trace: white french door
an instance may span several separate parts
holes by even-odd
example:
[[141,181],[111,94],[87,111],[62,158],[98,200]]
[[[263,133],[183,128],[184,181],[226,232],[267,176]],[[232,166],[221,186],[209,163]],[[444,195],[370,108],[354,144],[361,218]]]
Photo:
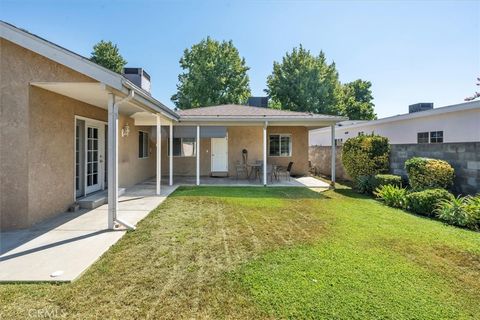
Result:
[[85,164],[84,169],[85,175],[84,179],[85,187],[85,194],[91,193],[100,190],[104,188],[104,171],[105,151],[104,124],[101,123],[85,121],[85,157],[84,162]]

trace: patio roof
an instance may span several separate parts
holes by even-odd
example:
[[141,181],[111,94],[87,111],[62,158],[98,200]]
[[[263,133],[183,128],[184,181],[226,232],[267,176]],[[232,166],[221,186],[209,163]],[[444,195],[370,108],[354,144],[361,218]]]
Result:
[[231,104],[222,105],[189,109],[177,111],[180,116],[179,124],[190,125],[198,123],[213,125],[231,124],[236,122],[243,125],[253,125],[251,124],[263,125],[266,121],[270,125],[286,125],[290,126],[295,125],[313,127],[325,127],[347,119],[343,117],[328,115],[318,114],[307,112],[298,112],[274,109]]

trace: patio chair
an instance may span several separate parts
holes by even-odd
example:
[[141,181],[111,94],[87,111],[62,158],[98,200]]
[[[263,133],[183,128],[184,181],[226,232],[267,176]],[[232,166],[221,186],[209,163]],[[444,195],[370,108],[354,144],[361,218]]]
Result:
[[291,170],[293,166],[294,163],[290,161],[287,167],[288,168],[278,168],[277,173],[278,171],[278,176],[285,175],[285,179],[286,179],[290,180],[290,176]]
[[[273,178],[274,174],[273,165],[271,165],[267,164],[267,178],[270,178],[270,182],[273,182]],[[263,175],[263,163],[259,171],[259,180],[262,181]]]
[[237,161],[235,166],[236,170],[236,179],[238,180],[240,175],[245,175],[245,178],[248,178],[248,173],[247,166],[239,161]]

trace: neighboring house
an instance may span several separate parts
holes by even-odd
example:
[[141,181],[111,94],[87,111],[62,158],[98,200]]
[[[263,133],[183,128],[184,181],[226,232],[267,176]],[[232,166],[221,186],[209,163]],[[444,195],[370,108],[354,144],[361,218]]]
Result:
[[[156,176],[156,190],[159,195],[162,174],[168,176],[168,184],[173,185],[175,176],[194,176],[198,185],[202,176],[217,175],[233,175],[236,162],[242,160],[242,150],[247,149],[250,160],[261,160],[263,165],[272,164],[286,165],[291,161],[295,162],[293,174],[306,175],[308,168],[308,130],[334,125],[345,119],[338,117],[234,105],[215,106],[175,112],[152,97],[150,93],[150,77],[142,68],[126,68],[124,76],[103,68],[85,58],[41,38],[4,22],[0,22],[0,75],[1,79],[0,156],[0,202],[1,230],[26,228],[45,219],[64,212],[77,200],[104,189],[108,190],[108,216],[109,228],[113,228],[115,221],[123,223],[116,218],[119,187],[128,187]],[[264,186],[268,183],[266,174],[262,178]]]
[[[391,172],[405,176],[404,162],[410,158],[417,156],[444,159],[454,166],[456,175],[455,184],[455,192],[474,194],[480,191],[480,101],[474,101],[434,109],[432,103],[422,103],[409,106],[409,113],[370,121],[346,121],[338,123],[335,128],[335,139],[338,150],[348,138],[364,135],[376,134],[387,137],[391,145]],[[324,128],[310,131],[310,159],[312,163],[321,173],[326,174],[330,172],[329,162],[324,160],[331,156],[330,149],[332,145],[331,140],[331,130]],[[348,178],[341,165],[341,159],[338,159],[336,171],[340,178]],[[337,155],[342,154],[339,149]]]
[[[437,108],[433,108],[433,104],[421,104],[423,108],[415,108],[419,105],[410,105],[410,113],[369,121],[346,121],[338,123],[336,127],[336,137],[337,145],[340,145],[349,138],[357,136],[361,134],[376,134],[387,137],[391,144],[410,144],[472,142],[480,142],[480,101],[475,101]],[[330,129],[319,129],[310,131],[310,146],[331,146],[331,134]]]

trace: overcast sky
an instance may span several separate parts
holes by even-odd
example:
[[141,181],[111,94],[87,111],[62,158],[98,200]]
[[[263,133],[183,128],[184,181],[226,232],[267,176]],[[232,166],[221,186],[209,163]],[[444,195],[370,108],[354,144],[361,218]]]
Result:
[[175,93],[178,75],[180,71],[178,61],[184,49],[208,36],[221,40],[232,40],[249,66],[250,85],[253,95],[264,95],[267,75],[271,73],[273,61],[279,61],[286,52],[301,44],[316,55],[322,49],[330,61],[335,61],[342,83],[360,78],[372,82],[377,115],[383,117],[407,112],[407,105],[418,102],[434,102],[436,107],[462,102],[477,89],[475,80],[480,74],[480,1],[396,1],[339,1],[335,2],[313,1],[76,1],[22,1],[0,0],[0,19],[9,22],[85,56],[89,56],[93,45],[101,39],[110,40],[117,44],[130,67],[144,67],[152,77],[152,94],[169,107],[173,107],[170,97]]

